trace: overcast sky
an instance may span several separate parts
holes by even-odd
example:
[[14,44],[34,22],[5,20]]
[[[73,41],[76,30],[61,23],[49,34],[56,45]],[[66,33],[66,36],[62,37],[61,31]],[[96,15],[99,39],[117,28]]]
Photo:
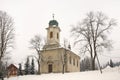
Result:
[[[104,55],[111,56],[112,59],[116,60],[120,60],[120,35],[119,37],[120,31],[120,0],[0,0],[0,10],[6,11],[11,17],[13,17],[15,24],[15,35],[16,33],[15,40],[15,48],[11,54],[12,57],[11,62],[16,63],[18,63],[22,61],[26,56],[27,55],[33,54],[33,51],[29,49],[30,44],[29,43],[30,40],[34,35],[39,34],[44,37],[46,37],[46,32],[45,28],[49,27],[48,26],[49,20],[53,19],[52,18],[52,14],[54,13],[55,15],[55,19],[59,22],[59,26],[61,29],[61,40],[62,42],[63,38],[68,38],[70,42],[71,40],[70,35],[70,31],[71,25],[75,25],[84,17],[86,16],[84,15],[90,11],[93,11],[98,12],[96,11],[101,11],[107,15],[111,18],[115,18],[117,20],[118,24],[118,26],[116,26],[110,34],[109,38],[113,40],[114,49],[112,51],[108,52],[109,54],[110,55],[106,54]],[[110,59],[110,57],[106,57],[101,55],[102,58],[103,56],[106,60]],[[77,51],[76,47],[72,49],[75,51]]]

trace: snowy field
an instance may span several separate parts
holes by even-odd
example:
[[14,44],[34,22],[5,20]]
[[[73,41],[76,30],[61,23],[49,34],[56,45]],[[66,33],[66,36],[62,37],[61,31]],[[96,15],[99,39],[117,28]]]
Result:
[[102,74],[98,71],[91,71],[81,72],[67,73],[64,74],[60,73],[52,73],[48,74],[36,75],[29,75],[25,76],[13,77],[5,79],[6,80],[120,80],[120,67],[113,68],[107,67],[108,68],[104,69]]

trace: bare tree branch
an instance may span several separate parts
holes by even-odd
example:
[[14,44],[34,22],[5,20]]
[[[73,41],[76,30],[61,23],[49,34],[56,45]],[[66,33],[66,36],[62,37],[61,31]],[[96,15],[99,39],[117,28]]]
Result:
[[112,27],[116,25],[116,21],[113,19],[109,19],[106,15],[101,12],[93,13],[95,12],[89,12],[86,16],[86,18],[84,18],[82,23],[80,23],[75,27],[73,27],[71,31],[73,36],[76,38],[75,44],[78,44],[79,42],[83,42],[81,43],[85,42],[84,47],[80,48],[82,49],[81,51],[85,53],[89,52],[90,56],[91,56],[92,68],[94,71],[95,67],[95,59],[97,55],[98,51],[98,50],[102,49],[101,50],[104,48],[109,48],[110,44],[111,45],[107,37],[106,32],[110,30]]
[[5,55],[8,51],[7,50],[11,47],[13,47],[14,35],[14,27],[13,23],[14,25],[13,20],[9,15],[8,16],[6,12],[0,11],[0,62],[1,60]]
[[42,39],[39,35],[35,35],[34,38],[32,38],[30,42],[31,46],[30,48],[34,49],[35,50],[36,50],[38,58],[37,57],[38,67],[38,74],[41,74],[40,69],[40,63],[42,59],[42,55],[41,55],[40,51],[43,45],[42,44]]

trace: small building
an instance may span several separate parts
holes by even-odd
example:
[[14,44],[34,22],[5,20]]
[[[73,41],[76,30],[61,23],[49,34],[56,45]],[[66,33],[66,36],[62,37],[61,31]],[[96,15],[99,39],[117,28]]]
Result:
[[17,76],[18,72],[18,69],[14,64],[10,64],[7,68],[8,73],[8,77],[13,76]]
[[60,46],[60,32],[61,30],[59,26],[57,21],[53,19],[54,20],[50,20],[48,28],[46,28],[47,32],[47,41],[43,48],[43,50],[41,50],[40,56],[42,57],[40,70],[41,73],[59,73],[63,72],[64,69],[64,72],[79,72],[80,70],[80,57],[73,52],[72,52],[70,48],[68,49],[64,48]]

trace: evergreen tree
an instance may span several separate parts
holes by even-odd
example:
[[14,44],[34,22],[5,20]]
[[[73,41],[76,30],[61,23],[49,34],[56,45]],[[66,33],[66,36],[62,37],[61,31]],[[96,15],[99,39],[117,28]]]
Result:
[[84,61],[83,59],[80,63],[80,71],[85,71],[84,66]]
[[25,64],[25,75],[29,74],[30,72],[30,66],[29,61],[29,57],[27,57],[27,60]]
[[22,72],[22,66],[20,62],[19,67],[18,75],[23,75]]
[[35,74],[35,68],[33,67],[35,67],[34,63],[34,59],[32,59],[31,66],[31,74]]
[[91,59],[89,57],[85,57],[80,63],[80,70],[82,71],[86,71],[91,70],[91,64],[90,63]]
[[110,58],[110,67],[114,67],[113,64],[113,62]]

